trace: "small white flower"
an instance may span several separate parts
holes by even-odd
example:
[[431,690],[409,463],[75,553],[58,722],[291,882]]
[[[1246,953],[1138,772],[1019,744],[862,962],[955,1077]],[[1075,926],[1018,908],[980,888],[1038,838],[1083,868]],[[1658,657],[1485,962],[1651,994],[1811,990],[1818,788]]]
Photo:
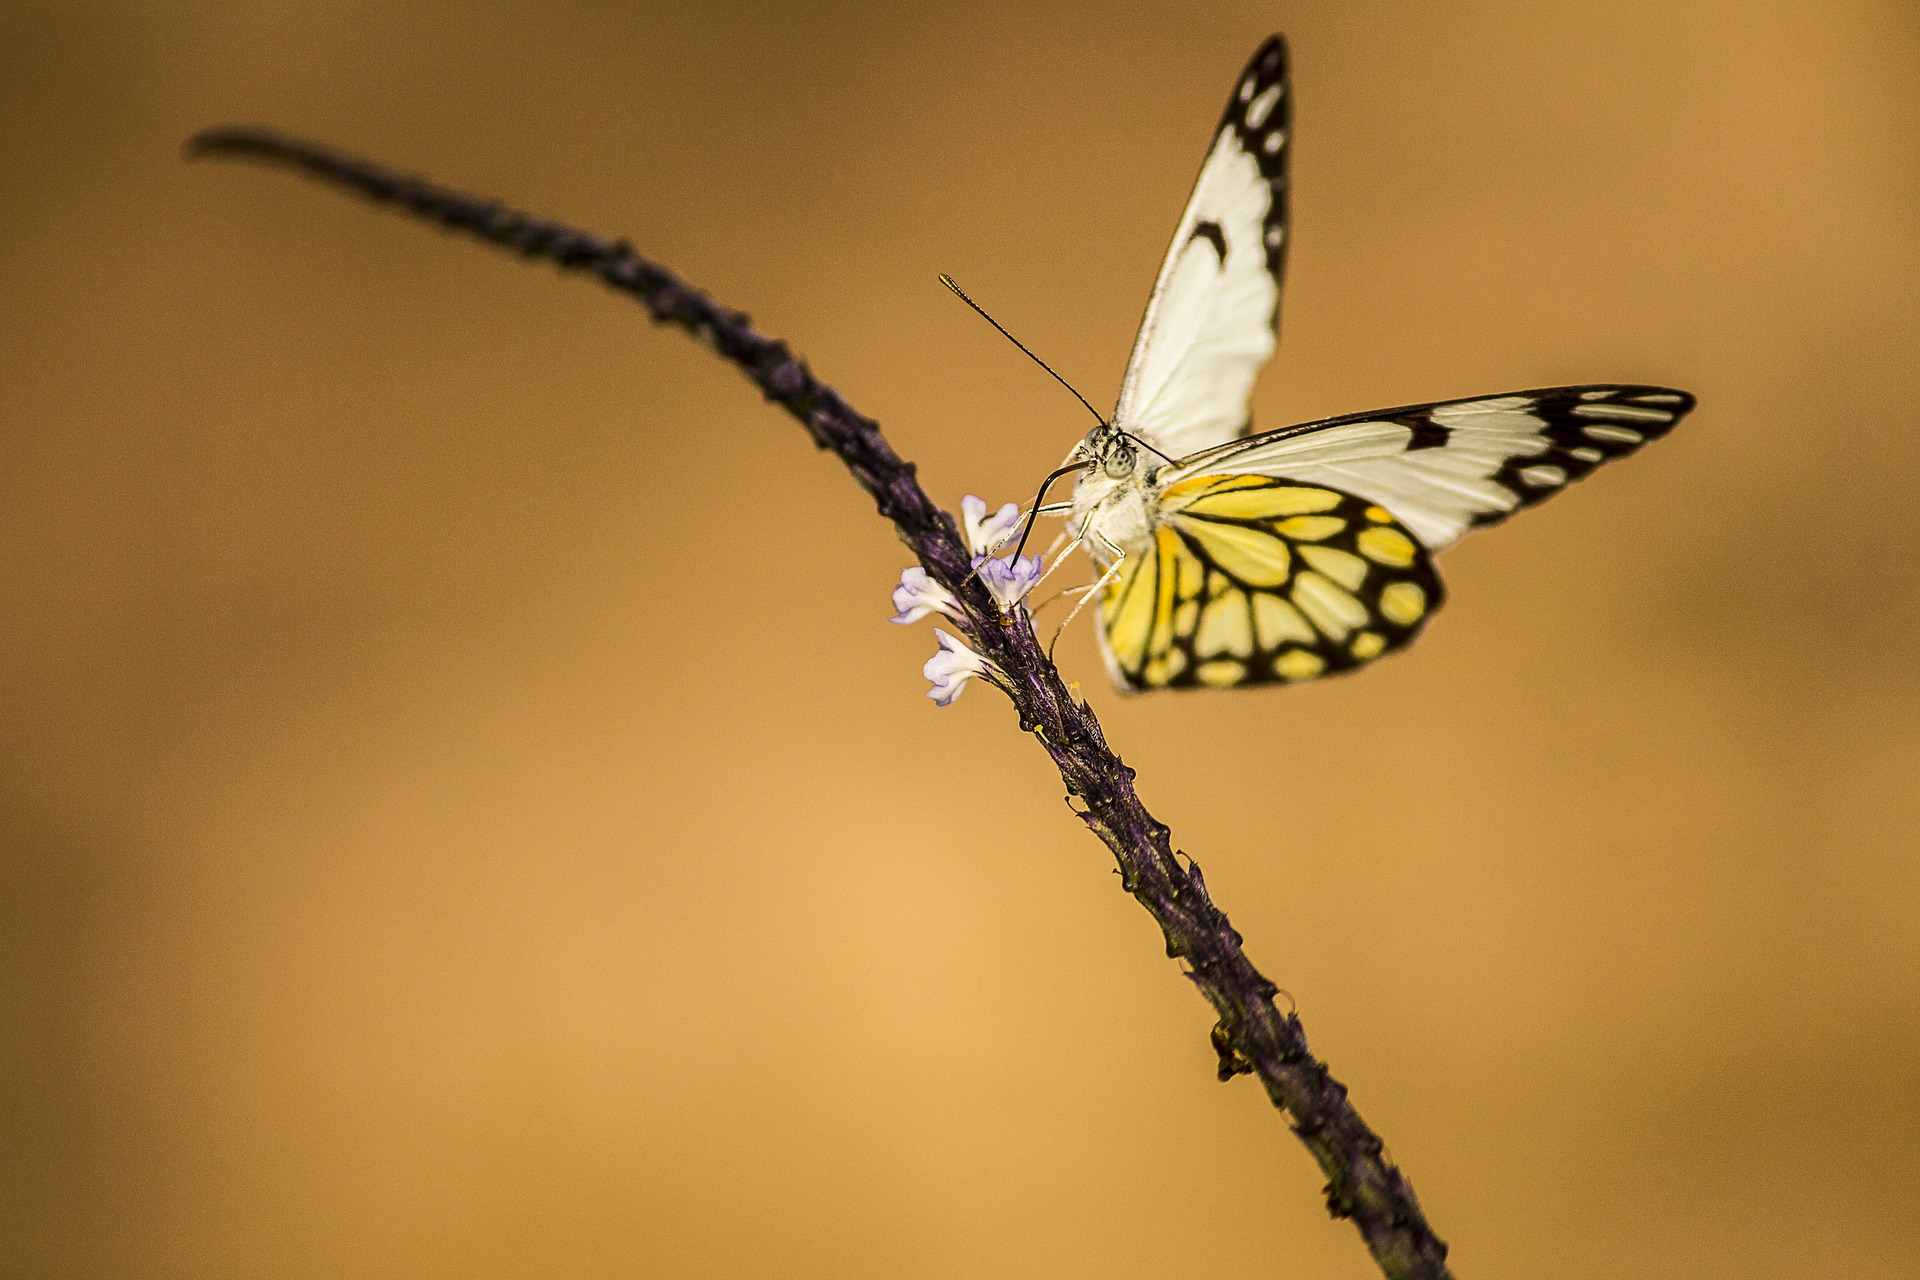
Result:
[[965,533],[970,550],[976,556],[993,554],[1009,538],[1021,522],[1017,503],[1005,503],[994,516],[988,517],[986,503],[976,496],[970,494],[963,497],[961,505]]
[[922,671],[932,685],[927,695],[942,707],[950,705],[960,694],[971,678],[988,675],[994,668],[963,641],[936,627],[935,632],[940,648],[926,663]]
[[959,601],[920,566],[912,566],[903,571],[900,585],[892,592],[892,601],[897,611],[890,621],[901,624],[912,623],[932,613],[939,613],[950,618],[959,617]]
[[976,555],[971,566],[1004,612],[1009,611],[1023,600],[1041,579],[1042,557],[1037,554],[1013,558],[997,558]]

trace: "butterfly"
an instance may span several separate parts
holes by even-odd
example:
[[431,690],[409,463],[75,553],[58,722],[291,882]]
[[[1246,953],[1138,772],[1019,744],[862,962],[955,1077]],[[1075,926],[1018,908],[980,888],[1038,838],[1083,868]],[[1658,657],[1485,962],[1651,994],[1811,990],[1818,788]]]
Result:
[[1036,514],[1062,515],[1095,564],[1102,655],[1115,682],[1127,691],[1294,682],[1351,669],[1408,645],[1445,598],[1432,558],[1471,528],[1500,521],[1669,431],[1695,404],[1687,393],[1656,386],[1602,384],[1541,389],[1352,414],[1250,435],[1249,399],[1254,380],[1274,350],[1287,237],[1287,172],[1291,110],[1287,48],[1277,34],[1262,44],[1237,82],[1150,295],[1113,415],[1080,440],[1057,475],[1078,473],[1071,503],[1034,507]]

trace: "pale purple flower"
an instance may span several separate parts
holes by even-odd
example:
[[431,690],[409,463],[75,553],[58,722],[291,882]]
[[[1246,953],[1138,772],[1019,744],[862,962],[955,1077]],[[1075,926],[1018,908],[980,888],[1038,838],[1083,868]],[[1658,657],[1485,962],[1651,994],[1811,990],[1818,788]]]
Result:
[[970,494],[963,497],[961,507],[966,538],[972,554],[977,556],[993,554],[1009,538],[1021,522],[1017,503],[1006,503],[991,518],[987,514],[987,506],[984,500]]
[[972,562],[973,568],[1003,612],[1009,611],[1023,600],[1041,579],[1042,557],[1037,554],[1013,558],[995,558],[977,555]]
[[924,664],[923,673],[932,685],[927,695],[942,707],[948,706],[960,695],[968,681],[978,676],[988,676],[993,669],[990,663],[975,652],[963,641],[936,626],[935,633],[940,649]]
[[912,623],[932,613],[939,613],[950,618],[959,618],[959,601],[920,566],[912,566],[903,571],[900,585],[892,592],[892,600],[897,612],[890,620],[900,624]]

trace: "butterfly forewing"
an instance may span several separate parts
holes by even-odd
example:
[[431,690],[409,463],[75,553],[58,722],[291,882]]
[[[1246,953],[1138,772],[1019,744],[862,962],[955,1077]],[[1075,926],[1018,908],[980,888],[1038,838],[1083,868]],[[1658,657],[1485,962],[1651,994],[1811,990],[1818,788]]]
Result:
[[1169,475],[1185,478],[1214,474],[1260,474],[1337,488],[1387,507],[1433,552],[1445,548],[1472,527],[1492,523],[1549,498],[1605,462],[1626,455],[1667,432],[1695,403],[1686,393],[1655,386],[1601,385],[1552,388],[1399,408],[1326,420],[1248,437],[1182,459]]
[[1100,597],[1104,647],[1115,680],[1128,689],[1219,687],[1304,680],[1359,665],[1409,643],[1444,596],[1424,547],[1381,506],[1338,490],[1250,475],[1202,477],[1176,483],[1162,495],[1162,517],[1150,547],[1122,566]]
[[1276,35],[1261,46],[1236,84],[1157,279],[1129,362],[1113,422],[1174,457],[1236,438],[1246,430],[1248,399],[1256,376],[1273,351],[1286,244],[1287,170],[1291,109],[1285,41]]

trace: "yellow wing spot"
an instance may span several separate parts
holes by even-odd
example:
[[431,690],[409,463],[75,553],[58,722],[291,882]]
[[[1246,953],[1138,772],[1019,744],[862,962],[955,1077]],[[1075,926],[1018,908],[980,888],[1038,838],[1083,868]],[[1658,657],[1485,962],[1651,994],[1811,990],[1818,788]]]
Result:
[[1269,594],[1262,593],[1252,596],[1255,625],[1261,647],[1265,649],[1277,648],[1284,640],[1313,645],[1318,639],[1317,634],[1299,610],[1284,600]]
[[1196,670],[1196,677],[1203,684],[1214,687],[1225,687],[1241,683],[1245,680],[1246,672],[1244,665],[1238,661],[1227,659],[1218,659],[1201,664]]
[[1407,580],[1390,584],[1381,591],[1378,600],[1380,614],[1396,626],[1407,627],[1418,621],[1427,611],[1426,593],[1419,584]]
[[1369,612],[1363,603],[1325,577],[1313,572],[1304,572],[1296,578],[1292,596],[1293,602],[1308,618],[1320,632],[1336,642],[1343,641],[1350,632],[1364,625],[1369,619]]
[[1174,648],[1158,655],[1147,663],[1142,674],[1142,685],[1149,687],[1163,687],[1181,674],[1188,662],[1184,650]]
[[1198,630],[1195,634],[1195,651],[1202,658],[1224,653],[1244,658],[1251,654],[1253,646],[1252,628],[1244,595],[1238,593],[1219,598],[1209,605],[1201,618]]
[[1137,667],[1145,653],[1154,616],[1158,574],[1153,564],[1142,564],[1129,571],[1124,571],[1115,588],[1119,596],[1109,601],[1106,628],[1108,642],[1117,663],[1125,670]]
[[1292,648],[1283,652],[1273,660],[1272,667],[1275,674],[1285,680],[1304,680],[1318,676],[1325,670],[1326,662],[1320,655],[1304,649]]
[[1357,591],[1369,572],[1366,561],[1350,552],[1335,548],[1315,545],[1299,547],[1299,554],[1311,567],[1350,591]]
[[1370,527],[1357,534],[1356,544],[1361,553],[1375,562],[1395,568],[1406,568],[1413,564],[1417,551],[1411,540],[1396,527]]
[[1155,550],[1168,581],[1163,589],[1169,593],[1171,602],[1177,604],[1194,598],[1199,594],[1206,574],[1205,567],[1189,553],[1176,534],[1166,528],[1156,532]]
[[1286,515],[1309,514],[1327,511],[1339,506],[1344,499],[1344,495],[1336,491],[1317,487],[1281,486],[1268,491],[1272,514],[1276,516]]
[[1336,490],[1294,485],[1277,485],[1263,477],[1236,476],[1223,483],[1214,478],[1204,477],[1181,481],[1169,486],[1162,497],[1162,510],[1229,519],[1259,520],[1330,511],[1342,503],[1343,495]]
[[1316,542],[1337,534],[1346,528],[1348,522],[1342,517],[1318,515],[1308,515],[1289,518],[1275,525],[1277,532],[1294,541]]
[[1349,652],[1356,660],[1366,661],[1378,656],[1386,648],[1386,639],[1375,631],[1363,631],[1355,635],[1349,646]]
[[1188,599],[1175,610],[1173,621],[1175,635],[1187,635],[1193,633],[1200,607],[1199,600]]
[[1365,514],[1369,520],[1380,523],[1391,523],[1394,518],[1391,514],[1383,508],[1376,505],[1368,507]]
[[1160,637],[1166,635],[1173,622],[1175,581],[1191,561],[1183,561],[1182,548],[1176,535],[1167,530],[1162,530],[1157,540],[1158,561],[1153,624],[1149,637],[1149,648],[1160,647],[1167,642]]
[[1187,520],[1175,517],[1181,528],[1192,534],[1216,564],[1242,582],[1254,587],[1274,587],[1286,582],[1291,570],[1291,558],[1286,543],[1267,531],[1241,526]]
[[1270,486],[1272,482],[1268,477],[1246,474],[1223,476],[1199,477],[1179,482],[1169,487],[1166,493],[1183,497],[1230,492],[1236,490]]

